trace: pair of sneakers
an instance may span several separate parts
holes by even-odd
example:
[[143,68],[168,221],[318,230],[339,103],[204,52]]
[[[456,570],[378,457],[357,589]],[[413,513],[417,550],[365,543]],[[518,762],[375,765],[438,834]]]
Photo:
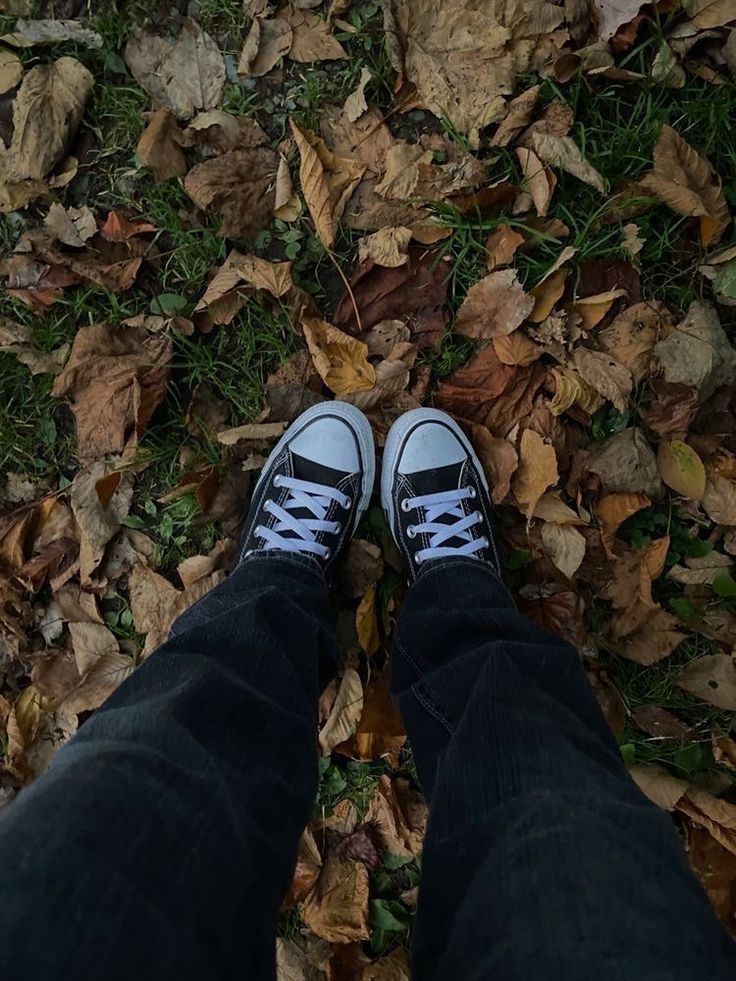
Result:
[[[243,535],[242,556],[271,550],[306,555],[315,561],[326,575],[345,550],[372,495],[376,466],[374,442],[369,421],[359,409],[343,401],[322,402],[303,413],[290,427],[273,450],[256,485]],[[384,448],[381,481],[381,497],[389,527],[413,581],[424,564],[453,556],[466,556],[490,563],[500,576],[500,565],[494,538],[488,485],[478,459],[464,433],[446,413],[431,409],[417,409],[403,414],[391,428]]]

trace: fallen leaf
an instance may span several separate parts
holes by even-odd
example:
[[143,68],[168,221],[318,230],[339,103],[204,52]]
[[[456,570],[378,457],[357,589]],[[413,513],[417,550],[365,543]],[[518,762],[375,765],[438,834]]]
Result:
[[11,91],[20,83],[24,72],[23,65],[19,57],[14,53],[6,49],[0,49],[0,94],[4,94]]
[[417,346],[408,342],[401,342],[396,344],[388,356],[374,367],[375,383],[369,390],[343,395],[344,399],[364,411],[378,407],[394,404],[399,396],[406,391],[410,380],[410,373],[417,356]]
[[591,454],[588,460],[588,469],[599,476],[606,492],[627,493],[644,493],[654,500],[662,495],[662,484],[658,471],[655,456],[641,430],[634,428],[629,428],[607,438]]
[[616,533],[621,524],[634,514],[651,505],[651,500],[646,494],[638,493],[615,493],[603,495],[597,502],[595,506],[595,512],[600,524],[604,544],[610,555],[613,551]]
[[458,312],[454,325],[454,331],[464,336],[476,338],[492,338],[510,334],[517,328],[532,311],[535,303],[534,298],[525,292],[519,281],[515,270],[511,269],[490,273],[469,289]]
[[126,242],[137,235],[156,232],[156,227],[148,222],[131,222],[123,215],[114,211],[109,211],[106,220],[100,231],[102,238],[110,242]]
[[624,225],[622,229],[622,233],[621,248],[632,261],[635,261],[646,243],[645,239],[641,237],[641,231],[638,225],[632,222]]
[[367,868],[360,862],[342,861],[328,852],[315,887],[300,908],[301,918],[312,933],[326,941],[339,944],[368,939],[370,935],[368,921],[369,875]]
[[699,216],[701,241],[706,246],[716,244],[732,220],[721,182],[706,158],[700,155],[668,125],[664,125],[654,151],[654,169],[640,180],[640,185],[680,215]]
[[406,953],[402,948],[398,948],[391,953],[382,957],[365,967],[362,976],[362,981],[410,981],[411,976]]
[[679,644],[687,638],[687,634],[678,629],[678,622],[676,617],[662,609],[657,609],[648,614],[641,627],[626,636],[619,648],[619,654],[629,660],[644,666],[656,664],[670,656]]
[[337,745],[350,739],[354,734],[363,709],[364,700],[363,687],[358,672],[351,668],[346,668],[342,678],[338,693],[329,715],[319,734],[319,743],[322,756],[329,756]]
[[384,565],[380,547],[364,539],[352,538],[345,557],[339,568],[338,580],[341,588],[345,595],[351,598],[357,598],[362,596],[383,577]]
[[733,937],[736,925],[736,912],[734,908],[734,896],[736,896],[736,856],[713,838],[704,828],[692,824],[687,835],[687,850],[690,863],[707,894],[710,902],[721,921]]
[[69,345],[65,344],[53,351],[46,353],[39,350],[33,344],[33,330],[29,326],[0,318],[0,352],[15,355],[19,362],[27,366],[33,375],[42,373],[57,374],[61,371],[69,350]]
[[356,611],[356,632],[359,644],[366,656],[371,657],[377,652],[380,646],[380,637],[376,609],[376,587],[372,586],[366,592],[360,602]]
[[[361,333],[386,320],[401,320],[410,326],[411,340],[422,348],[434,345],[445,333],[447,318],[445,307],[448,286],[449,266],[430,250],[419,250],[409,247],[407,264],[394,268],[381,267],[370,261],[360,264],[350,280],[350,294],[346,291],[337,306],[334,319],[337,326],[351,333]],[[359,311],[360,323],[357,318],[355,306]]]
[[86,241],[97,232],[97,223],[93,214],[87,206],[65,209],[57,203],[52,203],[44,220],[44,224],[56,238],[59,241],[71,247],[83,248]]
[[289,23],[282,19],[255,16],[243,45],[237,69],[239,75],[247,77],[262,77],[272,70],[281,58],[287,55],[291,49],[293,41],[293,32]]
[[175,116],[168,108],[160,107],[152,116],[137,145],[137,153],[143,165],[151,169],[157,182],[163,182],[173,177],[182,176],[187,172],[187,164],[182,148],[188,145],[188,140],[179,128]]
[[549,274],[549,273],[532,289],[531,294],[534,300],[534,305],[528,319],[534,323],[541,323],[549,316],[565,291],[565,284],[569,271],[565,268],[560,268]]
[[214,108],[219,104],[226,79],[225,65],[220,50],[207,32],[192,18],[184,18],[180,33],[175,39],[162,37],[145,29],[134,32],[127,44],[124,53],[125,60],[134,78],[149,94],[157,105],[171,109],[179,118],[188,119],[198,110]]
[[506,108],[506,113],[499,124],[491,140],[491,146],[507,147],[531,122],[534,109],[538,101],[540,86],[536,84],[509,101]]
[[509,224],[501,224],[489,236],[485,244],[487,268],[490,273],[501,267],[511,264],[518,248],[524,243],[524,236],[517,232]]
[[325,383],[336,395],[341,396],[370,389],[376,384],[376,372],[368,360],[368,350],[365,344],[349,336],[327,322],[314,317],[304,317],[301,322],[308,348],[316,369]]
[[70,41],[91,49],[98,49],[103,47],[104,41],[101,35],[95,31],[85,27],[76,20],[66,19],[21,19],[17,21],[13,32],[0,37],[0,43],[7,44],[23,48],[39,45],[54,44]]
[[598,37],[602,40],[606,41],[613,37],[619,29],[634,19],[637,16],[644,0],[593,0],[592,9],[592,16],[597,27]]
[[695,731],[688,725],[671,712],[656,705],[640,705],[633,709],[631,715],[637,727],[654,738],[672,740],[682,743],[694,741],[696,737]]
[[536,344],[521,330],[517,329],[507,336],[494,337],[492,343],[497,356],[502,363],[514,366],[526,366],[539,359],[543,352],[542,348]]
[[573,406],[577,405],[590,415],[601,407],[604,401],[603,396],[598,392],[580,375],[576,372],[564,367],[553,367],[550,372],[554,385],[554,396],[549,405],[550,412],[555,416],[559,416]]
[[656,764],[634,764],[628,771],[641,790],[651,801],[664,810],[672,811],[688,789],[688,782],[672,775],[663,767]]
[[654,347],[669,331],[672,324],[672,318],[666,306],[655,301],[648,301],[634,304],[615,317],[612,323],[597,333],[596,337],[603,348],[612,355],[631,372],[635,383],[639,383],[649,375]]
[[169,338],[150,334],[142,329],[131,328],[117,329],[105,323],[80,328],[75,336],[70,357],[64,369],[55,379],[53,393],[56,397],[69,397],[75,418],[77,439],[76,454],[80,460],[93,460],[108,454],[122,452],[127,445],[135,445],[164,396],[169,375],[172,346]]
[[292,119],[290,124],[300,155],[300,181],[303,193],[318,235],[328,250],[334,245],[338,224],[350,197],[357,186],[366,169],[360,162],[338,156],[331,151],[321,139],[301,129]]
[[398,755],[406,740],[406,733],[402,719],[391,698],[390,691],[390,669],[387,665],[379,674],[373,676],[366,687],[364,703],[354,736],[347,742],[337,747],[337,752],[364,761],[377,760],[386,757],[392,766],[398,766]]
[[516,152],[524,178],[524,188],[531,196],[537,214],[542,217],[547,214],[557,182],[551,171],[546,167],[535,153],[526,147],[517,147]]
[[296,866],[293,878],[287,894],[281,904],[281,910],[289,909],[306,898],[312,890],[318,880],[322,867],[322,859],[312,829],[308,826],[304,829],[299,842]]
[[678,675],[676,683],[680,688],[713,705],[726,711],[736,711],[736,668],[733,657],[728,654],[720,653],[697,658],[687,663]]
[[10,182],[20,182],[26,180],[43,180],[64,156],[80,122],[94,84],[94,77],[80,62],[71,57],[62,57],[52,64],[35,66],[26,73],[13,103],[13,133],[6,159],[6,179]]
[[568,579],[572,579],[582,562],[585,555],[586,541],[583,535],[571,525],[551,522],[544,522],[541,531],[541,538],[543,546],[554,564]]
[[383,849],[390,854],[408,857],[421,855],[428,817],[427,805],[421,795],[412,789],[406,779],[399,777],[392,779],[384,775],[380,777],[367,811],[365,821],[375,827],[377,835]]
[[100,461],[79,470],[72,481],[70,492],[70,504],[79,528],[80,540],[80,579],[83,587],[89,584],[103,559],[107,545],[120,528],[131,507],[133,495],[133,479],[130,473],[122,473],[113,494],[102,503],[97,485],[111,472],[108,463]]
[[716,524],[728,526],[736,526],[736,481],[723,476],[710,468],[707,473],[706,487],[701,502],[704,509],[708,515]]
[[606,316],[616,300],[625,295],[626,291],[622,289],[613,289],[602,293],[578,298],[570,304],[569,308],[579,319],[579,326],[582,331],[589,332]]
[[514,496],[528,518],[532,517],[535,505],[544,492],[558,481],[557,462],[554,447],[544,441],[540,435],[532,430],[526,428],[522,433],[519,449],[519,465],[511,483]]
[[365,93],[365,87],[373,79],[370,70],[363,66],[357,87],[347,98],[344,105],[344,111],[347,118],[350,122],[354,122],[368,109]]
[[657,463],[660,474],[665,484],[678,494],[690,500],[700,500],[705,492],[706,482],[706,473],[702,461],[693,448],[679,440],[663,441],[658,445]]
[[655,345],[654,354],[663,372],[666,383],[686,385],[698,391],[699,401],[704,402],[719,386],[736,384],[736,353],[721,325],[716,311],[712,304],[694,300],[682,322],[664,339]]
[[609,354],[580,346],[573,353],[574,366],[587,384],[621,411],[626,411],[633,386],[633,380],[629,371]]
[[219,541],[207,555],[197,555],[189,557],[178,564],[177,572],[185,590],[197,582],[209,576],[220,567],[227,544],[227,541]]
[[393,268],[406,264],[408,260],[407,248],[412,237],[411,229],[399,226],[400,227],[386,227],[371,235],[361,239],[358,244],[358,259],[360,263],[370,260],[380,266]]
[[569,173],[603,193],[607,190],[605,181],[601,174],[583,157],[579,148],[572,138],[568,136],[561,137],[550,133],[535,131],[529,136],[529,145],[539,159],[550,166],[557,167]]
[[327,60],[339,60],[347,57],[345,50],[332,33],[328,22],[310,11],[286,7],[280,11],[277,17],[285,20],[291,28],[293,36],[289,56],[291,60],[302,63],[311,63]]
[[227,238],[251,238],[270,225],[274,215],[276,180],[280,159],[276,152],[266,146],[231,151],[196,165],[187,175],[184,182],[185,190],[196,206],[205,211],[214,211],[221,214],[223,219],[220,235]]

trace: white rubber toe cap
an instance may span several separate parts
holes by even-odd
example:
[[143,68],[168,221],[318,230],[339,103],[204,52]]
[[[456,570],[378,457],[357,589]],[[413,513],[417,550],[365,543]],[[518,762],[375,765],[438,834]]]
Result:
[[356,438],[350,426],[341,419],[325,415],[316,419],[292,440],[290,447],[292,452],[304,458],[345,473],[353,473],[362,468]]
[[427,421],[416,426],[403,445],[397,467],[399,473],[410,474],[461,463],[467,459],[468,453],[451,428],[439,422]]

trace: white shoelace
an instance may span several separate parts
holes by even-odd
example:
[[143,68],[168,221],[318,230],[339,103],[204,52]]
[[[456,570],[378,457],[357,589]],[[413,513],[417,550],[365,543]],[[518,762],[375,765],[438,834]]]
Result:
[[[421,508],[426,509],[425,520],[419,524],[407,526],[407,536],[413,538],[420,534],[430,534],[429,546],[416,553],[415,560],[418,564],[430,559],[448,556],[471,556],[489,545],[489,541],[486,537],[476,538],[472,528],[483,521],[483,515],[479,510],[468,515],[464,513],[462,502],[477,497],[474,488],[459,488],[432,494],[404,499],[401,506],[404,512]],[[453,538],[461,539],[463,545],[449,545],[443,544]],[[437,520],[445,516],[458,520],[442,524]]]
[[[336,502],[346,509],[353,505],[350,498],[335,488],[308,481],[277,475],[274,479],[274,486],[287,488],[290,492],[281,507],[268,498],[263,509],[277,519],[272,527],[257,526],[253,535],[265,542],[265,547],[290,552],[315,554],[325,560],[331,557],[331,549],[317,541],[317,533],[339,534],[342,529],[340,522],[325,521],[325,517],[332,503]],[[314,517],[297,517],[289,511],[308,510]],[[294,536],[286,537],[285,532],[292,532]]]

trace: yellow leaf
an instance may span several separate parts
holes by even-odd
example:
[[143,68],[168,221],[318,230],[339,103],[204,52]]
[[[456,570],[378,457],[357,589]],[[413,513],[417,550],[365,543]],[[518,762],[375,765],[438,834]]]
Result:
[[646,494],[638,493],[615,493],[602,496],[595,506],[596,515],[599,520],[604,546],[610,555],[612,551],[616,533],[621,524],[631,516],[651,504],[651,500]]
[[528,519],[532,517],[536,503],[548,488],[556,483],[558,479],[557,461],[553,445],[544,442],[539,434],[529,428],[522,433],[519,451],[519,465],[512,482],[512,488],[517,501],[524,511]]
[[562,367],[555,367],[550,370],[555,383],[555,394],[549,405],[550,411],[554,416],[558,416],[577,403],[585,412],[591,414],[601,407],[604,401],[601,395],[581,376],[572,370]]
[[528,318],[532,323],[540,323],[547,318],[565,291],[565,283],[569,270],[564,267],[556,270],[544,279],[532,289],[531,294],[534,299],[534,306]]
[[586,540],[580,531],[571,524],[559,524],[552,522],[546,522],[541,528],[541,538],[543,546],[555,566],[569,579],[573,577],[583,560],[586,548]]
[[328,717],[319,734],[319,743],[322,755],[329,756],[334,748],[354,735],[358,721],[362,714],[364,699],[362,682],[357,672],[351,668],[347,668],[344,673],[336,699],[332,706]]
[[318,235],[328,250],[334,245],[338,223],[353,192],[366,170],[366,165],[357,160],[340,157],[333,153],[320,138],[303,130],[291,119],[291,127],[300,155],[300,180],[303,193]]
[[704,496],[706,485],[706,475],[704,465],[695,450],[680,440],[673,440],[669,442],[662,441],[658,446],[657,463],[660,474],[665,484],[682,496],[691,500],[699,500]]
[[408,258],[407,249],[412,236],[411,229],[400,226],[395,227],[383,227],[373,234],[361,239],[358,244],[358,256],[360,262],[370,259],[378,265],[390,268],[394,268],[406,264]]
[[362,598],[356,611],[356,630],[359,643],[365,654],[369,657],[376,653],[380,645],[380,639],[375,605],[376,599],[376,585],[368,589]]
[[517,329],[509,335],[493,338],[493,345],[496,355],[503,364],[515,366],[526,366],[539,359],[543,350],[536,344],[522,331]]
[[304,317],[301,323],[306,341],[315,367],[325,383],[336,395],[341,396],[357,392],[366,391],[374,386],[376,382],[375,370],[368,360],[368,350],[367,345],[344,333],[332,325],[315,317]]

